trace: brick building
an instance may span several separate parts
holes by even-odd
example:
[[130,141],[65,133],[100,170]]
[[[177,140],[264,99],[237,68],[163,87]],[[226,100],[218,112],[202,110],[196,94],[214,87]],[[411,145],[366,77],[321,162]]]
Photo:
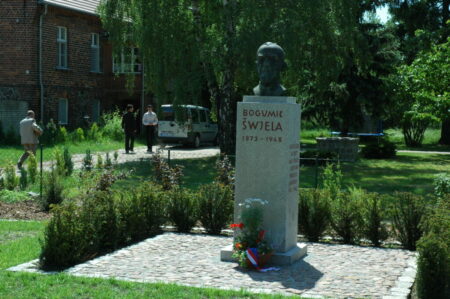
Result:
[[[137,49],[124,49],[119,57],[112,58],[112,48],[108,41],[108,35],[102,27],[101,22],[96,10],[100,0],[0,0],[0,118],[5,132],[9,127],[16,128],[19,120],[23,118],[27,109],[34,109],[38,119],[47,122],[52,118],[57,123],[73,128],[82,124],[87,115],[90,121],[98,121],[101,111],[111,110],[118,106],[122,110],[129,102],[141,108],[142,89],[141,70]],[[130,94],[125,87],[125,73],[135,76],[135,88]]]

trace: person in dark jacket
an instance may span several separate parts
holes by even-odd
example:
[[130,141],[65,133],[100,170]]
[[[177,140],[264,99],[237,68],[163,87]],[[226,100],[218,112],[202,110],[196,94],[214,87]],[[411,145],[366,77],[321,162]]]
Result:
[[134,153],[134,140],[137,129],[137,123],[136,118],[133,112],[134,108],[133,105],[129,104],[128,106],[127,104],[127,112],[123,115],[122,120],[122,128],[124,129],[125,137],[125,154]]

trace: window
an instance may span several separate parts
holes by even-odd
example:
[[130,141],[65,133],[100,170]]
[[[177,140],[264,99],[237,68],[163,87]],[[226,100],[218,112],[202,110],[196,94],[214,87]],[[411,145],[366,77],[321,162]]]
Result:
[[57,67],[60,68],[67,68],[67,29],[64,27],[56,27],[58,28],[57,39]]
[[207,122],[206,113],[206,111],[204,110],[199,110],[200,116],[200,122]]
[[58,122],[61,126],[62,125],[68,124],[68,100],[66,99],[59,99],[58,104]]
[[191,115],[193,124],[194,123],[199,123],[199,117],[198,110],[196,109],[191,109]]
[[137,48],[125,48],[117,55],[113,59],[113,73],[137,73],[141,72],[141,67],[138,50]]
[[92,122],[98,122],[100,118],[100,100],[93,100],[92,105]]
[[91,33],[91,72],[100,72],[101,59],[100,52],[100,45],[99,34],[95,33]]

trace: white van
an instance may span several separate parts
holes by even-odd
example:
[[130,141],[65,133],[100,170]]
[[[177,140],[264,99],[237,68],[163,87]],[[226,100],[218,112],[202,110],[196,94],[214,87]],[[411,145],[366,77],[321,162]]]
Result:
[[201,106],[187,105],[180,105],[175,107],[172,105],[161,105],[161,115],[159,115],[158,130],[158,137],[161,142],[166,143],[176,143],[189,144],[197,148],[204,142],[211,142],[217,145],[218,126],[210,120],[210,110]]

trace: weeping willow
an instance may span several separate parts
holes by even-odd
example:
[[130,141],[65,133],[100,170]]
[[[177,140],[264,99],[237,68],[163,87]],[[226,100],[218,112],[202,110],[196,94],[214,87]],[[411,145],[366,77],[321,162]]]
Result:
[[349,51],[353,47],[356,34],[358,1],[348,0],[166,0],[103,0],[99,9],[104,28],[109,32],[114,51],[118,51],[125,46],[133,45],[140,49],[146,75],[145,79],[148,91],[153,93],[160,102],[179,104],[184,103],[195,104],[200,97],[201,91],[207,86],[218,115],[221,140],[221,150],[228,153],[234,153],[235,115],[236,102],[245,94],[251,94],[253,88],[258,82],[255,69],[255,57],[257,48],[266,41],[276,42],[285,49],[289,69],[283,74],[282,83],[288,88],[290,95],[297,96],[304,106],[318,97],[338,75]]

